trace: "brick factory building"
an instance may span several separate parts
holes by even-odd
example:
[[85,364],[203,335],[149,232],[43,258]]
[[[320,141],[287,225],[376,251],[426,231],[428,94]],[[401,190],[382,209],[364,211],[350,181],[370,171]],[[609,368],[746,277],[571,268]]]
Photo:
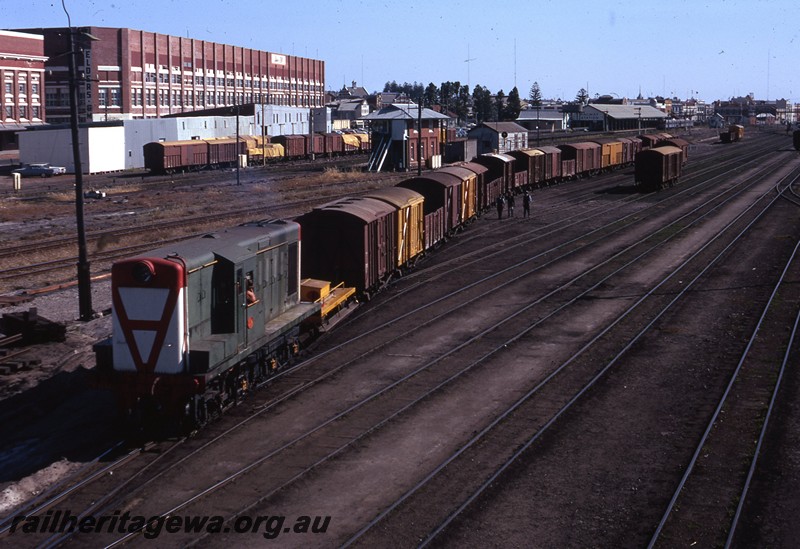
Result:
[[[324,105],[324,61],[133,29],[88,26],[74,28],[79,78],[79,117],[81,122],[160,117],[219,107],[256,103],[309,108]],[[46,68],[45,93],[48,123],[69,123],[69,76],[68,72],[69,28],[41,28],[18,31],[43,36]]]
[[43,104],[43,88],[45,61],[43,39],[39,35],[10,31],[0,30],[0,81],[3,87],[0,97],[0,150],[17,149],[16,132],[28,126],[42,124],[45,119]]

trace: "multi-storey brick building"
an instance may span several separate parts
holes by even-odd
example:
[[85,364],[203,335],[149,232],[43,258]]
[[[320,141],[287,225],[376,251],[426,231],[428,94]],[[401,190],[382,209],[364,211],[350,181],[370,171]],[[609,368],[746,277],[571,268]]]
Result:
[[[93,27],[74,28],[79,78],[79,117],[81,121],[95,121],[159,117],[219,107],[255,103],[300,107],[321,107],[324,103],[324,61],[181,37],[125,28]],[[47,72],[45,87],[48,121],[52,123],[69,122],[69,88],[68,59],[66,52],[70,51],[68,28],[41,28],[21,31],[44,36],[44,52],[49,58],[45,65]]]
[[0,95],[0,150],[16,147],[16,132],[28,126],[43,123],[45,119],[45,113],[43,107],[43,89],[45,61],[43,39],[39,35],[0,30],[0,84],[2,88]]

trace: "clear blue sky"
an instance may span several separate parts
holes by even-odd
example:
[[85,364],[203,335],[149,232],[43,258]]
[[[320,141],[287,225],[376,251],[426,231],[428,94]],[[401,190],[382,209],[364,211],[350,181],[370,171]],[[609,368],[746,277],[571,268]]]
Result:
[[[487,0],[385,2],[352,0],[302,1],[242,0],[65,0],[74,25],[125,27],[200,39],[325,60],[327,88],[339,89],[354,80],[371,91],[381,90],[387,81],[433,83],[457,81],[508,93],[516,84],[523,99],[537,80],[545,98],[573,99],[581,87],[591,93],[635,97],[641,88],[642,95],[693,96],[710,101],[754,93],[757,99],[785,98],[800,102],[800,8],[795,0],[707,0],[658,2],[649,0],[534,0],[498,3]],[[0,28],[65,26],[67,19],[59,0],[0,0]]]

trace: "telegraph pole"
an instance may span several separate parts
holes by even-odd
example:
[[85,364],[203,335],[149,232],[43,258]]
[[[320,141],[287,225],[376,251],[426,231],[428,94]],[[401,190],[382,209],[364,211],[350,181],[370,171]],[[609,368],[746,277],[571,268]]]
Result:
[[71,19],[62,0],[62,6],[68,18],[69,42],[70,49],[69,56],[70,117],[71,134],[75,181],[76,215],[78,254],[77,272],[79,299],[79,320],[84,321],[92,320],[94,313],[92,306],[90,266],[88,258],[85,229],[82,170],[79,137],[78,114],[77,61],[75,30],[71,25]]

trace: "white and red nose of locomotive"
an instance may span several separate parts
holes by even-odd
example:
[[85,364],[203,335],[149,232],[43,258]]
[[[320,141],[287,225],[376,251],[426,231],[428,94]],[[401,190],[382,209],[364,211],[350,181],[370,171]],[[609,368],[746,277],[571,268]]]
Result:
[[155,374],[175,374],[184,371],[186,350],[185,270],[180,262],[156,258],[137,258],[116,262],[112,269],[113,331],[114,370]]

